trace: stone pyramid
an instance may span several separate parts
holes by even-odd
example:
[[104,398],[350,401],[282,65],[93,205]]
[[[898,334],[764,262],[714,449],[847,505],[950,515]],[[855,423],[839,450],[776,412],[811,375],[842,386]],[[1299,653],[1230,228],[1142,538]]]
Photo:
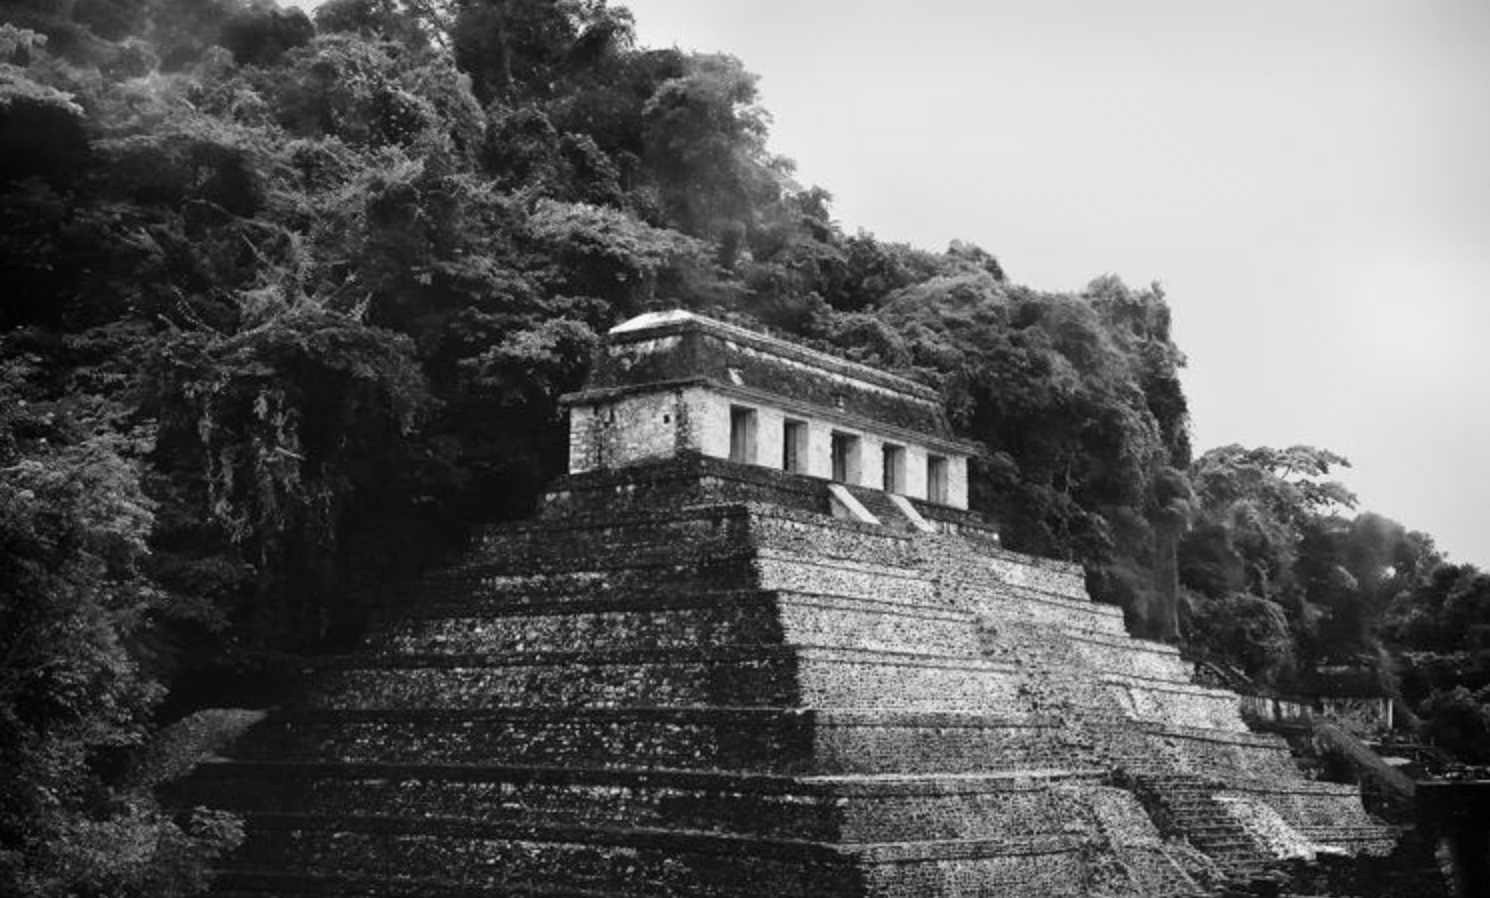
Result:
[[964,509],[966,445],[954,440],[925,388],[750,332],[687,315],[657,315],[618,328],[586,392],[568,398],[574,423],[570,474],[554,484],[536,520],[488,528],[461,564],[420,582],[353,655],[316,665],[298,705],[275,713],[187,783],[182,799],[244,813],[249,838],[215,880],[221,895],[877,897],[1209,894],[1257,877],[1282,858],[1318,851],[1385,853],[1397,833],[1366,815],[1357,788],[1302,779],[1283,740],[1247,731],[1234,693],[1197,685],[1174,648],[1127,637],[1119,609],[1090,602],[1079,567],[1002,551],[992,530]]

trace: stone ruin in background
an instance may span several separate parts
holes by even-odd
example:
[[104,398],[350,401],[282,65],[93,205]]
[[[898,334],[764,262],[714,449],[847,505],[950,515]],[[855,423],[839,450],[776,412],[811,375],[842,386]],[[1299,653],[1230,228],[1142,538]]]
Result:
[[277,712],[237,742],[227,759],[202,765],[176,797],[245,814],[249,838],[216,879],[219,893],[242,895],[768,896],[772,898],[1277,894],[1279,869],[1305,870],[1314,859],[1380,856],[1392,851],[1399,832],[1367,814],[1357,787],[1304,779],[1281,738],[1247,730],[1234,692],[1198,685],[1175,648],[1128,637],[1120,609],[1089,601],[1080,567],[1002,551],[993,528],[966,509],[969,444],[952,436],[936,394],[918,384],[738,327],[675,311],[643,316],[614,328],[585,391],[564,398],[571,414],[570,473],[553,485],[536,520],[488,527],[462,563],[414,585],[355,654],[317,664],[297,705]]

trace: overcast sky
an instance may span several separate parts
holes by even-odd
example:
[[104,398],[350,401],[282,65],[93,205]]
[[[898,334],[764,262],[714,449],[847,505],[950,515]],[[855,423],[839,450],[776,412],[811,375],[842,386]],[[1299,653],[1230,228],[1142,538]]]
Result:
[[1482,348],[1490,339],[1490,3],[1483,0],[963,0],[631,0],[640,44],[732,53],[759,75],[763,104],[774,116],[772,149],[797,161],[799,181],[828,188],[843,227],[935,250],[961,238],[993,252],[1014,280],[1046,289],[1076,289],[1107,271],[1136,286],[1161,281],[1174,311],[1176,339],[1190,360],[1185,377],[1196,446],[1310,444],[1334,449],[1355,463],[1343,478],[1370,508],[1432,534],[1453,559],[1490,567],[1490,355]]
[[1173,306],[1177,341],[1190,360],[1185,377],[1197,450],[1224,444],[1324,446],[1353,460],[1344,478],[1367,507],[1433,534],[1454,560],[1490,565],[1490,318],[1490,4],[1479,0],[1122,0],[851,2],[827,0],[630,0],[641,44],[731,52],[761,77],[763,104],[774,116],[772,148],[798,162],[798,179],[833,192],[835,216],[846,228],[933,249],[962,238],[994,252],[1014,280],[1044,289],[1075,289],[1107,271],[1138,287],[1159,280]]

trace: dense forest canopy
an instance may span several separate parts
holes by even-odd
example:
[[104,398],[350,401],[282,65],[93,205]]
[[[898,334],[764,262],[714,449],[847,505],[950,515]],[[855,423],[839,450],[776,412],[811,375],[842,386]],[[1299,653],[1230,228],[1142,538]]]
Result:
[[267,0],[10,0],[0,8],[0,584],[0,891],[13,895],[170,894],[197,886],[203,861],[235,840],[232,819],[165,816],[149,797],[152,782],[245,720],[201,709],[274,703],[288,656],[346,647],[385,585],[448,557],[474,522],[523,515],[564,462],[565,426],[555,398],[580,384],[600,333],[644,309],[683,307],[759,327],[918,379],[939,389],[957,429],[984,446],[972,469],[972,504],[999,522],[1009,548],[1081,561],[1095,597],[1125,608],[1132,629],[1288,690],[1324,662],[1362,665],[1420,715],[1428,733],[1482,761],[1490,731],[1490,574],[1442,560],[1429,537],[1367,512],[1328,476],[1346,460],[1324,449],[1225,446],[1194,456],[1165,294],[1100,276],[1079,293],[1049,293],[1018,285],[989,251],[958,241],[937,253],[846,232],[832,219],[829,193],[794,182],[791,161],[770,154],[754,77],[734,57],[636,46],[628,11],[597,0],[328,0],[310,17]]

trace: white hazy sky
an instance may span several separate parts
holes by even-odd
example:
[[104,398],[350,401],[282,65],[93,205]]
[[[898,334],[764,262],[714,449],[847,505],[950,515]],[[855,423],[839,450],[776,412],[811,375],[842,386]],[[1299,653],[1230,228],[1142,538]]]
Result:
[[629,0],[641,44],[733,53],[759,75],[763,104],[774,117],[772,149],[797,161],[799,180],[833,192],[835,217],[847,228],[936,250],[955,237],[995,253],[1013,280],[1048,289],[1074,289],[1108,271],[1136,286],[1161,281],[1174,311],[1176,339],[1189,358],[1185,381],[1197,451],[1227,443],[1323,446],[1349,457],[1355,466],[1342,477],[1370,508],[1432,534],[1453,559],[1490,567],[1490,351],[1490,86],[1490,4],[1480,0],[920,0]]

